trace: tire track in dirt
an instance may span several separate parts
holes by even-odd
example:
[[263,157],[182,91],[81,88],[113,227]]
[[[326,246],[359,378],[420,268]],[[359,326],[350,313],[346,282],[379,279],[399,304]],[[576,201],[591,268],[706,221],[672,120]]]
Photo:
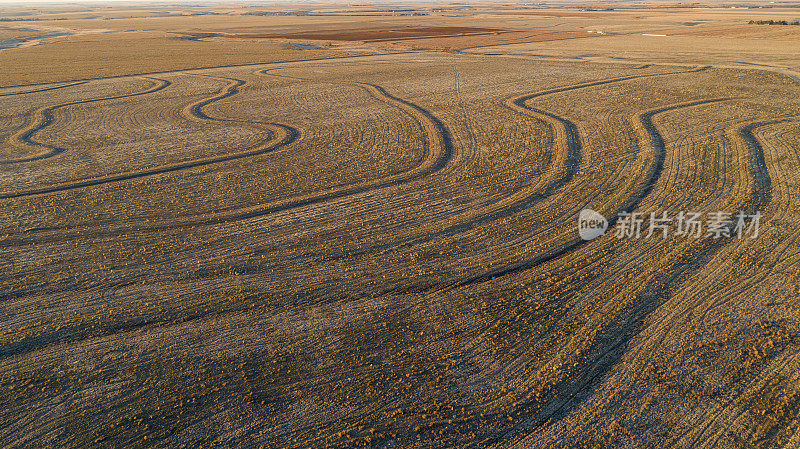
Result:
[[[352,82],[339,82],[335,84],[358,86],[365,90],[373,97],[398,108],[402,110],[415,119],[426,134],[426,156],[420,164],[406,171],[371,183],[380,184],[387,183],[377,188],[403,183],[429,175],[444,168],[453,158],[454,152],[451,133],[443,123],[429,111],[414,103],[391,95],[381,86],[371,83],[351,81]],[[275,69],[266,69],[255,72],[258,74],[301,81],[310,81],[310,79],[298,77],[268,73]],[[345,189],[359,188],[354,186],[349,186]],[[366,190],[374,190],[370,188]]]
[[[751,197],[758,198],[756,202],[744,211],[752,213],[757,210],[762,211],[772,202],[772,185],[771,178],[766,168],[764,157],[763,148],[760,142],[754,135],[755,130],[761,127],[783,123],[788,123],[794,121],[792,118],[782,118],[766,121],[758,121],[730,127],[725,132],[727,140],[735,145],[743,148],[747,148],[750,155],[753,173],[758,175],[754,176],[756,180],[760,175],[763,182],[756,182],[752,187]],[[710,279],[721,275],[719,270],[715,270],[703,279]],[[717,307],[713,303],[711,307]],[[697,281],[698,282],[704,281],[702,279]],[[763,187],[768,185],[768,189]],[[772,217],[769,219],[774,219],[777,217]]]
[[[552,390],[558,391],[561,398],[557,403],[549,406],[547,411],[537,419],[537,425],[541,425],[549,420],[562,418],[591,396],[591,390],[620,362],[621,358],[632,339],[642,331],[646,320],[660,305],[668,301],[677,285],[691,272],[696,272],[709,263],[719,251],[737,240],[733,237],[720,239],[706,238],[698,245],[670,259],[679,261],[661,274],[653,278],[640,289],[633,303],[637,306],[629,312],[626,321],[614,323],[612,329],[603,329],[603,333],[617,337],[603,344],[604,339],[597,339],[585,352],[599,355],[589,359],[591,365],[576,372],[583,372],[584,376],[568,376],[566,380],[556,384]],[[786,118],[767,121],[759,121],[731,129],[726,134],[733,144],[745,148],[750,157],[750,173],[753,183],[751,187],[750,197],[743,205],[741,210],[751,214],[765,209],[772,201],[772,183],[764,161],[763,147],[753,134],[755,128],[786,121]],[[645,129],[652,126],[652,121],[641,121]],[[501,437],[496,442],[505,438]]]
[[[750,196],[754,200],[744,206],[744,211],[752,213],[757,210],[761,211],[772,203],[772,182],[764,161],[763,148],[760,142],[753,133],[758,128],[775,124],[791,122],[790,118],[783,118],[767,121],[759,121],[746,124],[742,124],[728,128],[725,133],[727,140],[741,147],[746,148],[751,160],[751,171],[755,180],[751,188]],[[706,278],[714,278],[720,273],[716,270]]]
[[[764,210],[767,204],[771,204],[772,194],[772,187],[771,178],[765,166],[763,148],[759,140],[754,135],[755,130],[761,127],[794,121],[789,118],[782,118],[773,120],[753,122],[729,128],[726,132],[727,139],[736,145],[749,149],[753,174],[756,181],[751,190],[751,198],[756,199],[750,206],[752,210]],[[732,297],[736,297],[738,288],[732,285],[718,291],[715,299],[709,304],[703,304],[694,299],[694,305],[688,304],[683,307],[681,311],[666,315],[649,327],[657,329],[658,336],[653,337],[633,351],[630,357],[634,360],[640,360],[646,357],[646,353],[662,345],[668,334],[669,323],[681,322],[687,318],[690,313],[697,313],[698,307],[702,312],[701,317],[705,316],[713,309],[717,308]],[[683,286],[676,294],[686,296],[689,290],[705,289],[709,288],[714,279],[726,278],[721,272],[725,267],[720,266],[696,280],[691,284]],[[714,424],[718,415],[726,411],[727,407],[732,404],[734,400],[727,400],[724,404],[720,404],[719,413],[706,422],[703,428],[694,432],[696,436],[695,445],[706,429]],[[782,242],[777,245],[772,257],[777,261],[782,260],[781,255],[788,249],[789,243]],[[747,279],[746,285],[758,285],[771,274],[767,271],[759,273],[759,279]],[[800,234],[796,233],[789,239],[793,242]]]
[[[139,232],[156,231],[180,228],[187,226],[202,226],[249,219],[342,198],[375,190],[399,185],[423,178],[447,166],[453,156],[452,138],[449,129],[430,112],[413,103],[391,95],[382,87],[376,84],[352,82],[347,84],[359,86],[376,98],[403,111],[415,119],[423,130],[425,135],[425,155],[420,164],[409,170],[386,177],[353,185],[325,190],[276,202],[195,216],[183,217],[158,222],[116,223],[101,229],[92,227],[80,228],[64,228],[57,230],[46,230],[40,233],[32,232],[28,235],[8,235],[0,241],[0,247],[47,242],[68,240],[86,237],[104,237]],[[226,97],[232,95],[237,91],[237,81],[232,81],[228,92],[216,95]],[[188,107],[189,111],[197,112],[202,105]],[[295,135],[290,134],[286,139],[295,139]]]
[[[704,105],[728,100],[726,99],[706,99],[676,104],[641,113],[636,116],[641,132],[640,139],[645,139],[653,149],[654,159],[639,189],[628,199],[626,203],[615,212],[607,217],[609,228],[615,225],[621,212],[634,210],[644,198],[650,194],[662,171],[665,158],[665,150],[663,138],[652,123],[652,119],[655,115],[679,109]],[[500,268],[454,283],[444,286],[432,285],[415,291],[447,290],[486,282],[500,277],[534,268],[552,260],[562,257],[589,242],[576,237],[560,247],[512,265]],[[566,119],[550,114],[549,119],[558,122],[568,136],[568,141],[581,143],[575,124]]]
[[[464,223],[458,223],[439,230],[413,229],[416,234],[422,233],[424,236],[413,236],[402,240],[347,252],[347,257],[374,251],[383,251],[400,246],[454,234],[488,222],[510,216],[545,199],[559,189],[570,182],[579,168],[581,157],[581,140],[576,125],[569,120],[546,111],[534,108],[525,104],[529,100],[550,94],[647,77],[664,76],[703,71],[707,67],[671,72],[617,77],[575,84],[507,98],[504,102],[505,106],[519,113],[525,114],[543,121],[553,130],[555,146],[558,148],[554,162],[549,170],[551,174],[537,184],[480,211],[470,211],[452,219],[464,219],[463,215],[479,216]],[[654,110],[640,115],[638,119],[643,122],[641,141],[652,141],[651,145],[660,148],[660,157],[648,176],[655,183],[663,167],[664,156],[664,142],[652,123],[652,117],[657,114],[684,107],[689,107],[723,100],[703,100],[696,102],[684,103]],[[559,253],[535,260],[532,265],[524,264],[514,268],[509,273],[499,270],[449,287],[451,288],[491,280],[503,275],[532,268],[550,260],[563,256],[567,252]],[[438,289],[436,285],[395,287],[380,294],[411,293],[427,292]],[[345,256],[338,253],[325,254],[325,260],[334,260]],[[568,252],[587,242],[577,238]],[[305,81],[305,79],[291,76],[270,74],[274,76]],[[653,185],[649,183],[647,189],[641,193],[642,197],[649,195]],[[629,203],[630,210],[635,208],[637,203]],[[614,214],[614,220],[609,222],[611,227],[617,218]]]
[[239,92],[238,88],[244,85],[246,81],[229,78],[211,77],[229,81],[228,85],[212,96],[195,102],[183,108],[181,114],[188,120],[203,122],[209,120],[213,121],[234,122],[255,124],[267,127],[271,132],[273,137],[255,148],[240,152],[226,154],[160,166],[147,169],[132,171],[48,186],[17,191],[0,192],[0,199],[5,199],[52,193],[115,182],[123,181],[187,169],[269,153],[294,141],[299,137],[299,131],[287,125],[235,120],[211,117],[202,111],[205,106],[232,96]]
[[[253,150],[237,154],[181,163],[145,170],[123,173],[58,185],[13,192],[0,192],[0,199],[4,199],[63,191],[159,174],[252,156],[276,149],[272,148],[265,151]],[[540,193],[536,193],[512,206],[506,211],[501,211],[472,223],[454,226],[441,232],[452,233],[489,221],[508,216],[519,210],[534,204],[568,182],[577,170],[580,160],[580,148],[570,148],[570,142],[565,142],[572,137],[565,137],[563,131],[559,131],[557,141],[561,148],[558,154],[568,153],[566,172],[562,178],[553,182]],[[510,98],[503,102],[508,108],[539,118],[549,123],[552,128],[562,125],[555,116],[544,111],[534,111],[525,106],[524,102],[537,97],[577,89],[647,77],[662,76],[703,71],[708,67],[701,67],[683,71],[617,77],[556,88]],[[202,113],[202,108],[212,103],[239,93],[237,89],[246,83],[242,80],[212,76],[212,78],[225,79],[231,81],[226,90],[184,108],[184,115],[208,120],[227,120],[212,118]],[[277,136],[283,136],[275,147],[289,144],[300,136],[298,131],[286,125],[264,124],[272,127]],[[293,205],[280,206],[271,210],[265,209],[264,214],[276,212],[312,204],[336,198],[339,195],[323,195],[316,199],[299,200]],[[443,152],[434,167],[434,171],[442,168],[452,156],[452,145],[448,130],[447,144],[449,151]],[[379,86],[366,83],[351,82],[346,84],[357,85],[368,90],[372,95],[381,98],[387,93]],[[346,193],[342,196],[365,192],[371,188],[350,187],[343,189]],[[303,78],[266,73],[275,69],[266,69],[255,72],[271,76],[307,81]],[[406,107],[412,107],[432,118],[444,129],[444,125],[428,112],[406,101]],[[192,222],[185,225],[208,225],[230,220]],[[502,207],[508,200],[496,204],[494,208]],[[248,215],[239,219],[253,218]],[[405,173],[412,173],[416,167]],[[146,229],[139,226],[138,231]],[[392,96],[396,100],[403,101]]]
[[[621,353],[635,333],[627,332],[620,332],[621,337],[613,340],[604,345],[594,344],[582,351],[583,355],[600,352],[598,356],[589,358],[585,361],[587,367],[577,369],[576,374],[567,376],[565,381],[555,383],[549,391],[558,393],[556,401],[543,404],[531,395],[513,401],[512,407],[516,410],[529,410],[537,417],[515,426],[504,434],[483,442],[489,445],[498,445],[512,436],[516,432],[529,432],[549,421],[560,419],[590,396],[586,395],[576,402],[575,398],[588,390],[607,374],[619,360]],[[666,150],[663,138],[653,123],[653,118],[659,114],[682,108],[698,106],[729,100],[724,98],[693,101],[672,105],[639,113],[635,117],[640,142],[649,142],[654,154],[654,160],[644,182],[636,194],[630,197],[626,205],[620,211],[632,211],[650,194],[660,176],[666,154]],[[669,285],[663,278],[678,279],[682,273],[671,270],[666,275],[648,284],[642,291],[651,294],[653,298],[658,298],[658,292],[653,291],[655,287],[660,287],[665,291]],[[629,330],[640,324],[642,314],[634,313],[620,328]],[[564,247],[556,252],[563,250],[570,252],[588,242],[579,240],[571,243],[574,247]],[[543,261],[549,254],[534,259],[540,261],[537,265],[559,257],[567,252]],[[752,147],[753,160],[757,160],[760,146]],[[484,277],[474,279],[473,285],[493,279]],[[471,284],[463,282],[447,288],[447,290]],[[616,221],[618,214],[609,219],[609,229]],[[483,331],[482,336],[489,334],[496,324]],[[532,266],[518,269],[515,265],[513,273],[534,267]],[[637,301],[645,302],[645,298],[641,294]],[[651,308],[639,306],[636,311],[643,309],[647,310]],[[516,312],[512,310],[507,313],[513,316]],[[547,370],[550,365],[545,365],[541,370]],[[753,173],[759,171],[754,165]],[[747,143],[759,144],[755,140]],[[439,290],[434,288],[425,292]],[[460,422],[468,422],[473,421],[469,419]],[[474,338],[480,340],[482,335]]]
[[[796,257],[788,256],[787,252],[795,243],[800,233],[794,231],[786,239],[776,243],[771,251],[767,249],[761,252],[766,256],[761,259],[765,270],[759,270],[747,279],[738,278],[740,284],[755,286],[761,285],[774,273],[791,269],[795,264]],[[675,439],[680,445],[692,440],[695,445],[703,439],[708,440],[708,432],[718,432],[720,427],[720,418],[726,416],[737,416],[748,407],[739,402],[741,397],[754,394],[751,388],[720,403],[716,412],[709,412],[704,414],[703,426],[688,434]],[[734,298],[744,295],[757,295],[757,292],[749,292],[732,284],[721,289],[717,288],[710,304],[701,304],[692,298],[695,304],[685,304],[680,313],[674,313],[668,317],[670,322],[688,319],[688,309],[697,312],[697,308],[706,307],[698,317],[701,321],[714,310]],[[793,207],[789,194],[791,178],[786,178],[787,173],[774,160],[777,156],[774,147],[770,145],[773,149],[773,169],[778,179],[778,199],[782,204],[777,205],[771,204],[776,213],[767,222],[783,220],[786,213],[791,211]],[[785,119],[765,122],[756,122],[740,127],[738,131],[733,133],[734,137],[738,134],[747,144],[752,144],[755,130],[759,127],[779,123],[796,122],[796,120]],[[636,355],[640,354],[655,343],[661,345],[666,336],[665,323],[668,319],[664,318],[657,323],[660,332],[637,351]],[[718,278],[721,270],[717,269],[696,282],[692,287],[705,290],[713,287],[713,280]],[[770,367],[771,372],[762,374],[769,376],[774,373],[775,368]],[[720,438],[718,433],[714,439]]]
[[[543,110],[528,106],[526,102],[539,97],[586,88],[643,78],[674,75],[704,71],[708,67],[700,67],[687,70],[649,74],[624,76],[579,83],[510,97],[503,100],[503,106],[515,112],[529,116],[546,123],[554,135],[553,144],[557,148],[546,175],[532,186],[519,190],[489,206],[476,210],[471,210],[446,220],[444,229],[433,229],[441,223],[421,229],[413,229],[416,235],[405,237],[400,236],[391,243],[367,247],[348,252],[348,257],[373,251],[392,249],[459,233],[493,221],[509,217],[546,199],[571,181],[579,169],[582,159],[582,145],[577,126],[572,122],[564,118]],[[340,257],[336,254],[327,254],[326,259],[334,260]],[[403,292],[403,288],[391,292]]]
[[[722,100],[702,100],[688,103],[670,106],[645,113],[640,115],[643,125],[651,133],[651,138],[654,148],[659,147],[661,152],[663,152],[663,140],[653,126],[651,120],[652,116],[659,113],[682,107],[686,107],[709,103]],[[26,341],[16,344],[12,347],[4,348],[0,351],[0,358],[25,352],[40,347],[44,344],[65,341],[61,336],[54,336],[50,337],[42,336],[36,336],[33,341]],[[117,331],[108,329],[98,334],[87,335],[79,337],[78,340],[95,337],[111,333],[133,329],[149,324],[154,323],[146,320],[143,320],[120,326],[116,322],[113,327]],[[567,123],[572,123],[565,120],[565,122],[560,122],[564,127],[566,133],[573,133],[567,140],[580,143],[580,138],[577,133],[577,129],[573,123],[571,127]],[[224,93],[218,93],[213,97],[225,97],[233,94],[240,80],[231,80]],[[438,169],[446,165],[446,161],[440,153],[433,161],[429,168],[424,169],[421,173],[425,173],[425,170]],[[368,84],[363,85],[372,92],[378,94],[386,94],[389,100],[395,99],[379,86]],[[404,102],[405,109],[409,110],[416,111],[424,117],[433,117],[424,114],[424,110],[413,104],[405,101],[397,99],[399,101]],[[195,113],[207,103],[209,99],[204,99],[192,105],[188,106],[184,109]],[[663,164],[663,154],[661,154],[661,158],[657,157],[655,166],[651,171],[649,178],[658,177],[653,173],[660,173],[659,167]],[[489,280],[488,275],[485,275],[480,278],[473,279],[472,282],[462,282],[455,285],[456,287],[480,282],[483,279]],[[437,133],[433,136],[439,136],[439,139],[434,138],[432,143],[438,142],[443,143],[448,142],[447,138],[450,134],[440,135]],[[439,130],[437,127],[438,120],[434,121],[432,120],[429,124],[430,130]],[[6,246],[9,244],[14,244],[12,239],[6,239],[0,243],[0,245]],[[652,179],[651,184],[646,186],[643,192],[648,193],[656,179]],[[632,210],[641,198],[640,198],[631,202]],[[189,317],[185,319],[196,319],[201,318],[206,315],[202,314],[195,317]],[[524,268],[517,269],[512,267],[513,271],[509,270],[506,274],[518,271]],[[551,119],[556,120],[561,119],[553,115]],[[74,341],[76,340],[67,337],[67,341]],[[340,196],[344,196],[345,192],[339,192]],[[262,211],[253,211],[259,215]],[[544,262],[537,262],[535,266]],[[428,134],[429,140],[432,134]],[[658,164],[658,160],[661,160],[661,164]],[[242,217],[241,213],[236,216]],[[447,147],[442,144],[442,148]],[[524,269],[531,268],[526,266]],[[570,250],[575,248],[566,248]]]
[[[618,219],[619,212],[634,210],[651,192],[660,177],[666,155],[665,141],[652,121],[656,115],[679,109],[716,103],[729,100],[725,98],[699,100],[671,105],[642,112],[634,116],[634,125],[637,130],[638,138],[644,148],[646,142],[653,148],[653,161],[644,179],[637,191],[616,214],[609,218],[609,228],[613,226]],[[547,421],[565,415],[567,407],[577,395],[591,386],[594,380],[602,378],[618,359],[613,357],[615,351],[625,346],[631,336],[623,341],[615,341],[598,356],[587,361],[590,365],[582,371],[589,373],[584,376],[579,376],[577,385],[573,382],[555,384],[551,391],[557,391],[559,399],[556,403],[548,405],[543,413],[539,412],[534,424],[528,423],[523,426],[529,430]],[[450,290],[460,287],[483,283],[510,274],[530,269],[567,254],[589,242],[578,238],[559,248],[525,262],[448,286],[443,289],[432,286],[420,291],[425,293],[443,290]],[[518,409],[529,409],[540,403],[532,397],[528,397],[515,401],[514,407]],[[504,440],[509,433],[486,442],[496,444]],[[636,323],[641,315],[636,315],[627,323]],[[583,353],[591,353],[598,348],[593,345]],[[493,327],[489,327],[483,334],[489,333]],[[514,311],[508,313],[514,315]]]
[[[32,238],[7,237],[0,242],[0,247],[11,246],[84,237],[108,236],[144,230],[151,231],[176,228],[188,225],[212,224],[261,216],[270,213],[307,205],[400,184],[424,177],[445,167],[452,158],[452,146],[449,130],[434,116],[426,110],[412,103],[393,96],[380,86],[366,83],[355,83],[384,101],[405,111],[417,120],[425,131],[427,153],[421,164],[409,171],[363,184],[336,190],[299,199],[291,199],[269,206],[260,206],[229,212],[201,216],[199,220],[195,217],[188,217],[184,220],[151,224],[145,222],[141,228],[121,228],[102,230],[89,229],[90,233],[80,232],[72,232],[64,235],[63,230],[44,233],[44,237]],[[149,325],[188,321],[223,312],[213,311],[184,316],[174,320],[158,318],[152,319],[145,317],[134,318],[123,323],[111,323],[106,327],[94,332],[86,329],[71,329],[55,333],[40,335],[0,347],[0,359],[28,352],[50,344],[79,341],[137,329]],[[208,99],[204,99],[193,105],[188,106],[184,109],[196,114]],[[219,93],[214,97],[220,97],[235,91],[239,80],[232,80],[225,94]]]
[[[650,123],[650,131],[654,133],[651,137],[654,147],[660,144],[663,148],[663,140],[654,128],[652,128],[652,123],[648,120],[655,114],[678,108],[691,106],[708,103],[721,100],[702,100],[700,101],[693,102],[686,104],[682,104],[670,106],[646,113],[641,115],[643,123]],[[16,354],[40,347],[42,345],[25,341],[18,344],[15,344],[13,348],[3,348],[0,352],[0,358],[7,356]],[[575,125],[570,126],[566,124],[559,122],[563,125],[566,133],[572,133],[568,141],[576,142],[580,143],[580,138],[577,133]],[[220,97],[232,95],[236,88],[240,80],[232,80],[230,84],[226,88],[226,92],[217,94],[213,97]],[[124,325],[119,327],[118,331],[133,329],[152,323],[146,320],[139,322],[135,322],[129,325]],[[480,282],[484,280],[490,280],[490,275],[484,275],[479,278],[475,278],[470,282],[462,282],[454,286],[456,287]],[[197,112],[203,105],[200,103],[205,103],[210,99],[205,99],[186,107],[185,110]],[[432,163],[430,168],[442,168],[446,163],[441,154],[433,160],[437,162]],[[64,340],[60,337],[56,336],[51,339],[40,336],[35,339],[42,343],[46,342],[51,343]],[[379,86],[373,85],[367,85],[371,91],[378,94],[382,94],[386,92],[384,89]],[[0,246],[8,246],[18,244],[18,240],[6,238],[4,241],[0,242]],[[532,267],[525,267],[517,269],[515,266],[505,274],[507,274]],[[444,136],[439,136],[439,139],[433,139],[434,142],[448,142]],[[416,108],[417,106],[410,103],[403,103],[406,108]],[[432,122],[428,125],[435,130],[437,130],[436,125],[437,122]],[[535,259],[536,265],[532,265],[535,266],[541,264],[541,259]],[[262,210],[251,212],[257,214],[252,216],[261,215]],[[206,315],[198,315],[200,316],[188,318],[189,319],[194,319],[201,318]],[[99,335],[94,334],[85,336],[85,338],[91,338]],[[419,112],[424,117],[429,117],[418,110],[412,109]],[[554,120],[560,119],[554,116],[550,118]],[[658,172],[658,169],[653,169],[652,172]],[[237,213],[238,218],[243,216],[239,213]],[[652,185],[644,191],[648,192]],[[630,204],[638,204],[638,200]],[[663,165],[663,154],[661,160]],[[572,123],[563,119],[567,123]],[[575,248],[566,248],[570,250]],[[401,102],[405,100],[397,100]],[[68,339],[69,341],[73,341],[72,339]],[[429,138],[430,140],[430,134],[428,134]],[[386,95],[390,97],[388,93]],[[439,134],[434,134],[435,136]]]
[[[634,127],[638,129],[638,137],[642,147],[646,146],[645,141],[653,148],[653,159],[644,181],[636,194],[629,198],[620,211],[634,210],[651,192],[661,175],[666,155],[665,141],[652,121],[656,115],[683,108],[700,106],[729,100],[725,98],[700,100],[676,104],[650,110],[638,114],[633,118],[638,124],[634,123]],[[597,378],[616,350],[624,346],[623,342],[617,342],[599,358],[589,360],[590,365],[586,371],[597,374],[590,377],[590,381]],[[537,425],[562,414],[565,405],[569,403],[585,387],[571,394],[567,391],[565,400],[559,400],[556,405],[546,406],[549,410],[544,418],[536,420]],[[528,408],[534,404],[530,397],[514,403],[514,408]],[[431,428],[440,425],[450,425],[454,422],[460,422],[465,423],[477,418],[463,420],[445,420],[440,423],[430,423]],[[564,397],[565,385],[557,384],[552,391],[559,391],[559,397]],[[413,290],[425,293],[439,291],[435,286],[429,289]],[[485,441],[485,443],[497,443],[503,440],[502,436],[498,438]],[[515,315],[512,310],[509,315]],[[475,340],[481,340],[479,335]],[[586,379],[586,375],[579,378]]]
[[12,96],[43,92],[48,91],[65,88],[81,85],[88,83],[90,81],[80,81],[63,85],[55,86],[27,91],[6,93],[0,93],[0,97]]
[[67,149],[33,140],[34,135],[48,126],[54,121],[54,117],[53,112],[62,108],[83,104],[135,97],[157,92],[162,90],[171,85],[170,81],[147,77],[142,77],[156,82],[154,86],[146,90],[129,94],[115,95],[92,99],[74,101],[47,107],[37,111],[38,118],[33,125],[25,129],[14,134],[13,138],[19,145],[29,145],[43,148],[44,150],[40,153],[32,156],[10,159],[0,160],[0,165],[5,165],[36,161],[56,156],[68,150]]

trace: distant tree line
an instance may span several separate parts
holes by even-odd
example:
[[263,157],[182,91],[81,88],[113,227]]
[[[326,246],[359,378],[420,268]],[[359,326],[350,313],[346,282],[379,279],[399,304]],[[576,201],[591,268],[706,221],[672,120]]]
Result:
[[785,20],[762,20],[754,21],[756,20],[751,20],[747,23],[751,24],[764,25],[800,25],[800,20],[796,20],[792,22]]

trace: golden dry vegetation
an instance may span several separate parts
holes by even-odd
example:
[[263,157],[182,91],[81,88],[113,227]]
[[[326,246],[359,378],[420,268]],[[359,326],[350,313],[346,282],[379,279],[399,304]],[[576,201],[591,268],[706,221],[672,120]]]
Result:
[[[541,448],[796,447],[800,393],[800,202],[800,83],[790,62],[765,61],[758,69],[701,49],[717,31],[683,35],[699,44],[690,51],[652,49],[653,58],[597,46],[595,55],[572,53],[593,42],[646,42],[632,16],[651,12],[503,9],[479,4],[473,14],[449,19],[420,4],[427,16],[386,15],[374,8],[325,5],[309,16],[241,15],[242,9],[182,8],[180,13],[155,9],[57,10],[37,16],[91,29],[89,21],[151,21],[153,32],[75,34],[0,53],[22,63],[0,89],[0,443],[5,447],[527,447]],[[616,34],[525,43],[471,42],[459,51],[393,50],[394,42],[349,41],[305,51],[291,45],[319,42],[286,35],[314,30],[314,21],[328,20],[325,30],[393,30],[406,21],[497,29],[496,17],[521,16],[509,29],[518,34],[551,19],[620,22]],[[616,238],[613,231],[625,211],[761,212],[759,238]],[[131,53],[110,54],[107,65],[87,51],[79,66],[28,76],[47,54],[79,42],[95,42],[95,52],[149,37],[154,58],[122,64]],[[610,218],[612,229],[590,242],[579,237],[577,215],[587,207]],[[171,59],[159,42],[204,48]],[[564,54],[536,55],[530,46],[546,45]],[[691,10],[666,11],[670,21],[685,21]],[[697,13],[725,22],[726,11]],[[233,22],[188,12],[222,13]]]

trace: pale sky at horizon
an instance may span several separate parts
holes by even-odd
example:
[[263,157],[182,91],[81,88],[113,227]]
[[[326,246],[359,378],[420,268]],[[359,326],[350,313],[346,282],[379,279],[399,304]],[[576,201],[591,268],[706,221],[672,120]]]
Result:
[[[258,3],[349,3],[355,0],[0,0],[0,5],[12,4],[19,5],[62,4],[70,5],[91,4],[117,3],[164,4],[184,3],[199,4],[230,3],[260,4]],[[357,3],[418,3],[418,1],[410,0],[358,0]],[[443,3],[449,3],[450,1],[473,2],[477,1],[490,2],[496,1],[498,2],[506,0],[447,0]]]
[[[55,4],[68,5],[95,4],[115,3],[146,4],[169,4],[180,3],[203,4],[226,3],[244,3],[248,4],[269,3],[346,3],[350,0],[0,0],[0,5],[6,5],[11,4],[24,6],[31,5]],[[387,0],[386,3],[403,3],[405,0]],[[370,2],[385,2],[380,0],[360,0],[361,3]]]

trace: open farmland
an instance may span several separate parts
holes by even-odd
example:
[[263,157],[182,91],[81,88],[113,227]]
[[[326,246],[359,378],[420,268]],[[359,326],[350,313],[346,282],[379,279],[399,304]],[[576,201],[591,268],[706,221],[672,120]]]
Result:
[[[254,25],[270,15],[246,15],[236,27],[181,29],[164,41],[182,50],[199,44],[201,56],[134,61],[119,67],[113,58],[81,71],[26,74],[23,65],[0,81],[0,145],[0,447],[274,447],[765,448],[800,447],[800,86],[793,55],[774,65],[725,59],[724,52],[654,50],[651,62],[642,51],[582,54],[596,41],[640,49],[659,36],[603,35],[568,28],[544,32],[454,20],[449,28],[426,23],[403,32],[397,23],[357,27],[334,23],[320,32],[307,25]],[[643,214],[741,212],[762,217],[757,236],[615,236],[632,210]],[[33,61],[55,48],[77,48],[72,38],[123,47],[141,34],[110,38],[79,33],[53,42],[1,53]],[[608,218],[609,232],[590,240],[581,238],[578,218],[585,208]],[[173,19],[153,12],[97,10],[110,22]],[[604,16],[605,12],[566,10],[557,12],[517,11],[518,16],[572,18]],[[729,28],[711,27],[682,34],[681,39],[728,36]],[[64,10],[59,17],[77,29],[84,13]],[[304,51],[289,45],[307,45],[341,39],[348,42]],[[427,42],[429,49],[396,48],[395,41]],[[340,21],[340,6],[319,10]],[[240,45],[222,57],[209,49]]]

